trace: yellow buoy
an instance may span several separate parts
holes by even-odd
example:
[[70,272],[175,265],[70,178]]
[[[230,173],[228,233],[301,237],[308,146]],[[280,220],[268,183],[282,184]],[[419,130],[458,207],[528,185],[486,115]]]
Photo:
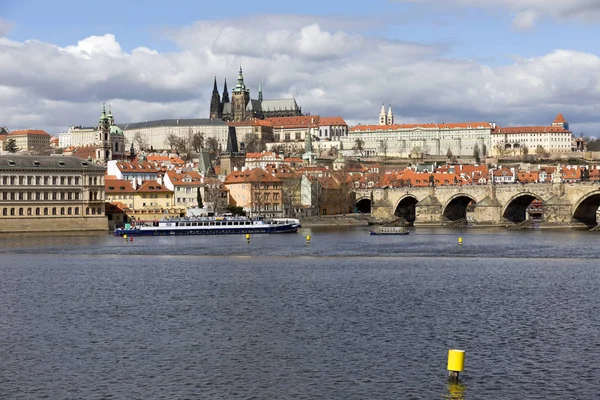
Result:
[[312,236],[308,235],[306,237],[306,242],[309,243],[310,243],[311,237]]
[[461,245],[463,244],[463,239],[464,238],[460,237],[458,239],[458,244]]
[[448,361],[447,368],[449,372],[451,378],[457,380],[459,373],[464,371],[465,355],[465,350],[451,349],[448,352]]
[[124,241],[127,241],[127,235],[125,234],[123,235]]
[[245,236],[247,241],[250,241],[250,235],[248,232]]

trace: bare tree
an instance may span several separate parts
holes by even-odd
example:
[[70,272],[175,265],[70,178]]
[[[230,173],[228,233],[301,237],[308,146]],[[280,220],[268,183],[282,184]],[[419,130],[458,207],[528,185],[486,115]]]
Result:
[[219,144],[218,140],[214,137],[207,137],[205,141],[205,145],[208,151],[217,153],[219,150]]
[[166,137],[165,142],[165,144],[172,150],[170,151],[184,152],[186,151],[185,140],[186,139],[181,138],[174,134],[170,134]]
[[148,143],[148,139],[146,134],[140,132],[136,132],[133,137],[133,143],[142,151],[143,151],[147,150],[149,146]]
[[200,132],[198,132],[193,135],[190,147],[197,153],[203,150],[204,148],[204,134]]
[[264,144],[256,134],[252,133],[247,133],[244,138],[245,148],[246,152],[253,153],[258,153],[262,152],[265,148]]
[[354,145],[353,150],[358,151],[361,156],[363,155],[364,146],[364,142],[362,139],[358,138],[357,138]]

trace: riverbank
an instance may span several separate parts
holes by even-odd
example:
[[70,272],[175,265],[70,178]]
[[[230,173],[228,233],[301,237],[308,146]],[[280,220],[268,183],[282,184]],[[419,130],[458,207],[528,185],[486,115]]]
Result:
[[303,227],[330,226],[368,226],[368,216],[361,214],[348,214],[346,215],[333,215],[323,216],[305,217],[300,220]]

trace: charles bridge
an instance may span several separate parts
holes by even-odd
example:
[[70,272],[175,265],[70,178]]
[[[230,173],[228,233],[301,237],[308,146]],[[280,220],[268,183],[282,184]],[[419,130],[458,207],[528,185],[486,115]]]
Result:
[[534,200],[542,200],[543,218],[541,225],[553,226],[592,227],[597,226],[596,213],[600,204],[600,182],[562,183],[556,183],[499,184],[452,186],[408,187],[393,188],[359,189],[355,191],[357,208],[363,211],[370,210],[373,219],[381,221],[390,221],[401,218],[415,225],[442,225],[467,218],[475,226],[508,226],[525,222],[528,217],[527,209]]

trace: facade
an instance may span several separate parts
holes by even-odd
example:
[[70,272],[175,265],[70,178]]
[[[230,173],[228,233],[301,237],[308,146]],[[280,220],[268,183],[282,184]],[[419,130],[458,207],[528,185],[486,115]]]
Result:
[[107,175],[115,177],[117,179],[144,181],[149,180],[154,180],[158,179],[159,170],[154,164],[147,162],[141,162],[133,161],[129,162],[123,161],[112,160],[107,163]]
[[215,138],[221,147],[225,148],[227,143],[228,125],[220,119],[164,119],[134,123],[118,124],[118,126],[123,132],[125,138],[128,143],[132,143],[137,151],[157,150],[170,149],[170,147],[167,143],[167,139],[170,135],[174,135],[180,138],[187,139],[197,133],[203,134],[205,143],[208,138]]
[[[417,158],[423,155],[445,156],[450,152],[455,156],[473,156],[477,147],[482,158],[487,155],[490,146],[492,133],[495,128],[495,124],[487,122],[467,122],[463,123],[424,124],[360,125],[351,128],[348,136],[340,139],[341,152],[345,155],[357,155],[374,156],[386,154],[393,157]],[[362,144],[362,149],[358,149],[356,143],[360,140]]]
[[0,157],[0,232],[39,232],[62,231],[70,232],[81,231],[108,230],[108,224],[105,214],[104,169],[78,157],[5,155]]
[[391,105],[390,105],[386,114],[385,105],[382,105],[382,108],[379,117],[379,125],[394,125],[394,119],[392,110]]
[[122,130],[115,123],[114,117],[109,106],[108,114],[103,106],[102,114],[97,126],[93,127],[73,126],[67,132],[59,134],[59,148],[66,148],[72,146],[79,148],[84,147],[94,147],[96,151],[93,158],[97,161],[105,163],[112,159],[124,159],[126,151],[125,144],[125,138]]
[[346,122],[342,117],[336,116],[338,117],[319,117],[317,122],[318,128],[318,140],[340,140],[340,138],[348,136],[348,127]]
[[7,140],[14,139],[18,149],[22,151],[41,151],[49,149],[51,136],[46,132],[42,130],[19,130],[8,133]]
[[236,131],[236,135],[239,139],[240,145],[244,144],[244,149],[247,141],[248,135],[256,135],[257,140],[263,145],[274,141],[273,130],[273,125],[268,121],[256,119],[253,119],[248,121],[232,122],[227,123],[230,127],[234,127]]
[[179,171],[167,171],[163,181],[166,188],[173,192],[173,204],[180,208],[192,208],[198,207],[198,193],[200,192],[203,202],[205,198],[203,178],[198,172],[194,171],[185,172]]
[[225,187],[229,190],[231,205],[242,207],[247,214],[251,216],[278,217],[283,217],[283,198],[281,181],[265,171],[257,168],[256,169],[241,171],[232,171],[226,178],[224,182]]
[[493,155],[513,155],[532,154],[553,153],[565,153],[573,151],[572,142],[572,134],[569,128],[569,124],[560,112],[550,126],[532,126],[510,127],[502,128],[497,126],[493,131],[491,137],[491,151]]
[[294,116],[298,116],[302,115],[301,109],[293,98],[273,100],[263,100],[262,84],[259,83],[258,94],[258,99],[251,99],[250,89],[245,86],[241,65],[240,66],[237,83],[231,94],[231,100],[230,100],[226,82],[225,80],[222,98],[219,94],[215,77],[209,113],[211,119],[215,120],[220,119],[233,122],[247,121],[253,119],[262,119],[274,117]]
[[177,207],[173,202],[173,192],[167,188],[163,184],[160,180],[150,180],[142,182],[120,179],[106,179],[105,185],[107,201],[116,204],[121,203],[124,207],[129,208],[128,217],[138,220],[153,220],[160,219],[171,216],[185,216],[185,208]]

